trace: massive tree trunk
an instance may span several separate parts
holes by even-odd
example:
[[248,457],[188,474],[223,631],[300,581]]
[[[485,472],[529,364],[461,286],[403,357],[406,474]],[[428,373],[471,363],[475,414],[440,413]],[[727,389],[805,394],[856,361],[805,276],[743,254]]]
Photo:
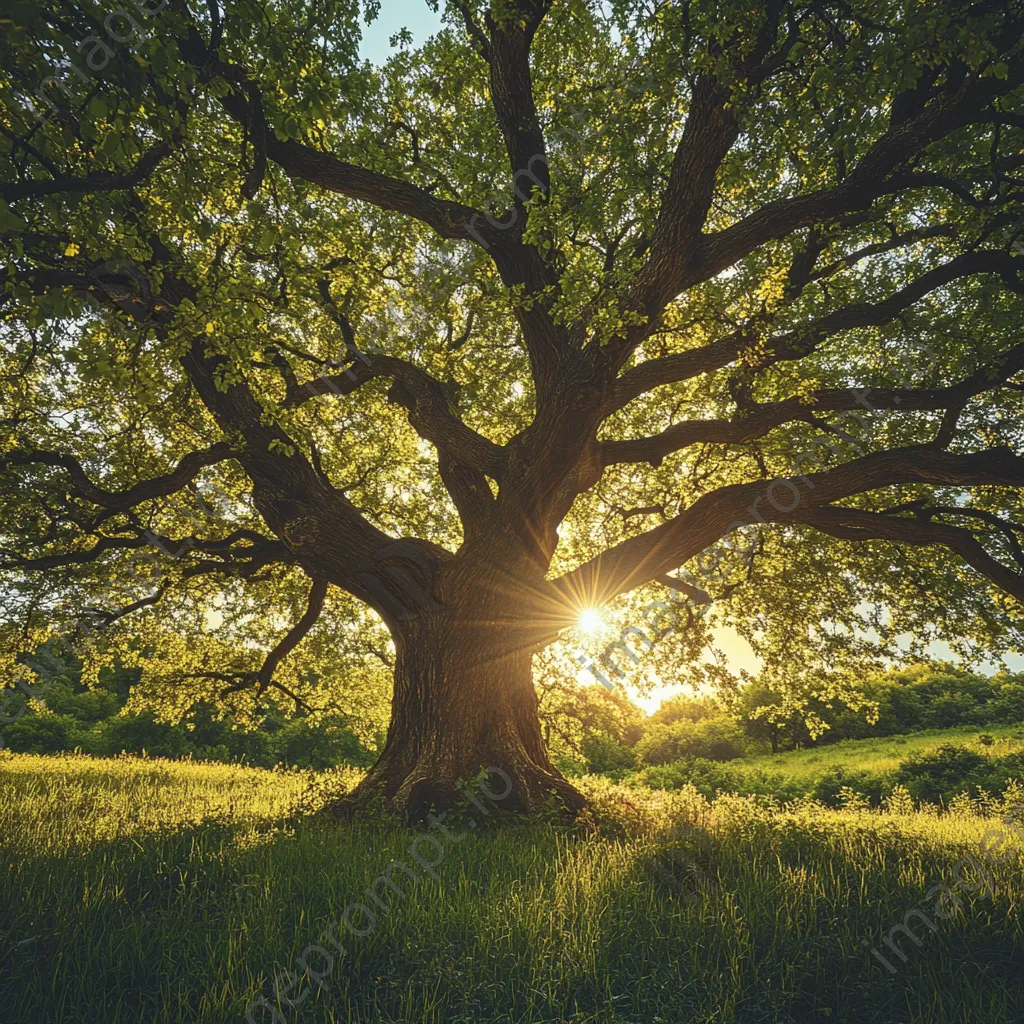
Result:
[[582,808],[583,798],[551,763],[541,732],[536,691],[532,679],[532,650],[525,644],[517,644],[515,620],[521,613],[507,595],[497,599],[493,588],[476,586],[460,589],[442,605],[421,611],[392,627],[397,655],[391,720],[384,752],[355,794],[356,801],[382,797],[388,806],[413,818],[421,817],[433,807],[444,808],[465,800],[458,787],[488,768],[493,772],[488,787],[497,794],[512,788],[499,802],[503,809],[534,811],[553,796],[571,814]]

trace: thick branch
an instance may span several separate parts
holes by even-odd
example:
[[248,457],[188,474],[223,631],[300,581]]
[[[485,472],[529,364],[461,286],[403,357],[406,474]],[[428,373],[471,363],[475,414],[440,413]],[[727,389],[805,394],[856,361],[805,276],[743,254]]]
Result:
[[329,585],[325,579],[313,579],[311,586],[306,611],[287,634],[268,655],[256,678],[259,696],[271,685],[274,672],[280,663],[301,641],[315,625],[322,611]]
[[[929,293],[956,280],[976,274],[996,274],[1013,291],[1024,294],[1024,259],[998,250],[977,250],[962,254],[926,272],[887,298],[874,303],[859,303],[848,305],[796,329],[767,339],[759,356],[758,366],[763,367],[781,361],[798,359],[810,354],[826,339],[846,330],[883,326],[894,321],[900,314]],[[747,328],[739,328],[720,341],[688,351],[640,363],[620,376],[611,389],[603,408],[606,416],[641,395],[661,385],[680,382],[726,366],[757,342],[757,333]]]
[[550,0],[518,0],[496,14],[487,14],[487,21],[491,34],[488,56],[492,100],[509,159],[516,205],[521,208],[529,199],[535,187],[546,196],[550,189],[550,178],[543,135],[533,95],[529,57],[530,46],[537,29],[550,8]]
[[117,174],[104,170],[79,178],[67,177],[55,177],[51,179],[32,179],[6,184],[0,187],[0,193],[7,202],[12,203],[24,198],[35,198],[62,193],[95,193],[131,189],[143,182],[156,167],[170,154],[172,147],[167,142],[151,146],[140,158],[131,170],[123,174]]
[[831,536],[854,541],[873,539],[882,539],[916,546],[943,545],[962,557],[967,563],[1002,589],[1024,604],[1024,574],[1013,571],[989,554],[973,533],[966,529],[916,518],[912,519],[835,506],[808,509],[799,520]]
[[1024,568],[1024,551],[1016,534],[1024,534],[1024,524],[1003,518],[991,512],[969,506],[941,506],[937,505],[914,509],[916,517],[928,520],[937,515],[944,515],[976,519],[1001,531],[1013,557]]
[[1024,459],[1009,449],[1000,448],[959,455],[922,445],[871,454],[828,470],[806,474],[797,465],[798,476],[726,486],[706,494],[669,522],[616,545],[551,583],[548,631],[566,628],[585,594],[587,601],[601,603],[675,569],[736,529],[751,524],[803,521],[814,509],[851,496],[893,485],[916,483],[959,486],[983,485],[1024,486]]
[[[282,142],[271,132],[266,141],[266,154],[291,177],[308,181],[330,191],[367,202],[379,208],[407,215],[428,225],[443,238],[479,241],[480,237],[498,244],[503,238],[481,211],[461,203],[440,199],[414,184],[354,165],[294,140]],[[233,113],[230,94],[222,100],[229,113]]]
[[1011,349],[993,370],[981,370],[955,385],[942,388],[924,388],[882,389],[874,388],[822,389],[809,396],[800,396],[773,403],[756,404],[750,412],[733,418],[682,421],[653,436],[619,441],[604,441],[601,446],[603,464],[647,462],[657,465],[669,454],[699,443],[724,444],[743,444],[762,437],[778,426],[793,422],[815,422],[824,413],[863,410],[872,412],[889,411],[905,412],[961,409],[969,399],[997,386],[1024,367],[1024,341]]
[[34,558],[16,558],[0,561],[0,570],[42,571],[74,565],[82,565],[92,563],[110,550],[127,549],[139,549],[147,546],[149,542],[145,536],[139,535],[129,537],[119,537],[101,536],[91,548],[75,552],[68,552]]
[[86,608],[84,614],[106,627],[142,609],[155,606],[161,601],[169,586],[169,582],[164,580],[154,593],[113,611],[93,606]]
[[504,450],[468,426],[452,411],[452,400],[443,384],[425,370],[403,359],[376,353],[358,352],[356,361],[344,373],[316,378],[297,388],[285,399],[285,406],[297,406],[313,397],[327,394],[342,395],[350,394],[369,381],[379,377],[390,378],[395,382],[387,397],[408,411],[410,422],[419,435],[457,462],[499,479],[505,459]]
[[[234,87],[219,98],[224,109],[233,120],[245,127],[256,146],[255,165],[244,186],[247,192],[255,189],[261,176],[260,162],[265,158],[276,162],[288,176],[316,184],[330,191],[370,203],[378,208],[408,215],[432,227],[443,238],[477,240],[500,236],[480,211],[460,203],[439,199],[426,190],[409,182],[350,163],[294,140],[282,141],[261,122],[263,105],[259,88],[242,67],[224,62],[207,47],[196,25],[192,23],[187,35],[177,40],[187,60],[209,78],[220,77]],[[184,3],[178,5],[187,14]]]
[[[290,564],[296,561],[295,554],[280,540],[267,538],[244,547],[235,548],[229,552],[216,552],[219,561],[204,559],[187,566],[182,574],[186,579],[201,575],[222,574],[241,579],[250,579],[271,564]],[[205,550],[201,542],[195,545],[197,551],[201,553]]]
[[228,443],[220,442],[204,450],[186,455],[170,473],[137,484],[126,490],[118,492],[106,490],[92,481],[77,458],[69,454],[37,450],[7,453],[0,461],[13,465],[43,464],[65,469],[71,478],[73,491],[76,495],[109,511],[125,510],[151,499],[168,496],[181,490],[197,476],[203,468],[233,458],[233,453]]
[[[653,320],[678,290],[676,282],[687,275],[686,267],[700,260],[698,242],[713,201],[718,171],[740,132],[731,90],[711,74],[702,74],[694,84],[690,106],[664,194],[647,262],[638,276],[631,304]],[[764,18],[756,40],[733,69],[734,76],[754,86],[769,76],[780,64],[798,36],[798,28],[794,25],[785,44],[768,59],[775,45],[780,17],[785,5],[777,0],[771,0],[762,6]],[[735,37],[725,46],[734,48],[743,42]],[[712,52],[719,56],[721,48],[713,43]]]
[[508,157],[513,191],[510,208],[498,220],[490,220],[491,234],[484,239],[506,288],[522,293],[513,306],[530,359],[541,417],[560,405],[558,400],[575,357],[564,328],[554,322],[549,311],[558,294],[559,274],[534,243],[523,243],[522,237],[527,218],[527,205],[531,199],[545,201],[551,192],[551,181],[545,141],[533,93],[529,52],[535,34],[551,6],[550,0],[518,0],[493,8],[485,17],[490,36],[486,47],[481,50],[488,63],[492,104]]
[[[191,554],[214,556],[217,560],[206,558],[186,565],[182,574],[185,579],[214,572],[247,579],[271,563],[292,563],[296,557],[282,542],[248,530],[239,530],[222,539],[205,540],[194,537],[174,539],[134,526],[131,534],[118,536],[92,534],[96,541],[91,548],[32,558],[10,558],[0,562],[0,570],[42,571],[74,565],[85,565],[96,561],[107,552],[114,550],[139,550],[149,546],[176,560]],[[236,546],[237,540],[248,540],[246,546]]]
[[191,673],[190,678],[202,678],[230,683],[218,693],[221,698],[242,690],[257,687],[257,699],[263,695],[268,688],[274,687],[293,699],[297,705],[309,711],[309,706],[292,691],[274,679],[274,673],[281,661],[291,653],[317,622],[322,611],[328,588],[327,581],[316,577],[312,582],[306,610],[302,616],[268,655],[258,672],[227,673],[221,672]]
[[[916,153],[967,125],[988,120],[988,105],[997,97],[1011,92],[1024,81],[1024,62],[1015,61],[1004,80],[991,76],[967,79],[955,92],[938,95],[916,117],[889,128],[874,144],[846,179],[835,186],[796,197],[770,202],[734,225],[705,237],[699,280],[706,280],[733,265],[768,241],[784,237],[796,230],[819,221],[868,208],[875,198],[893,189],[887,177],[899,169]],[[674,294],[681,286],[673,282]],[[908,189],[917,183],[907,182]]]

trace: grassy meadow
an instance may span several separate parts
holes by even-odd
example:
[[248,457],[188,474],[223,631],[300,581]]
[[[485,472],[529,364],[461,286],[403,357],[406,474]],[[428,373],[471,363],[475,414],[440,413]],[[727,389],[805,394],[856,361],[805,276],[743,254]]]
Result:
[[1005,791],[1014,782],[1024,778],[1024,730],[1019,723],[1004,726],[963,726],[839,742],[767,755],[738,757],[724,762],[695,757],[620,774],[619,778],[627,788],[678,790],[692,786],[709,799],[722,792],[758,797],[782,805],[795,800],[812,799],[835,808],[866,801],[876,808],[902,790],[918,801],[948,807],[969,798],[982,800]]
[[[592,819],[569,828],[548,822],[485,827],[478,811],[409,858],[419,832],[384,820],[335,825],[307,812],[353,777],[150,760],[14,755],[0,760],[0,842],[5,865],[0,896],[0,1019],[18,1024],[285,1021],[307,1024],[374,1021],[397,1024],[767,1022],[835,1021],[1009,1024],[1024,1017],[1022,931],[1024,845],[1002,822],[1008,803],[960,803],[950,814],[895,799],[884,809],[832,809],[807,801],[771,808],[759,799],[622,788],[596,776],[580,780],[592,801]],[[415,870],[393,874],[399,892],[376,888],[382,907],[365,894],[393,860]],[[905,962],[882,940],[910,911],[912,932],[890,935]],[[999,849],[982,854],[982,837],[999,828]],[[341,916],[358,901],[375,911],[373,928],[361,910]]]
[[[938,730],[925,730],[908,734],[857,740],[846,740],[828,745],[740,759],[744,767],[769,770],[793,779],[804,779],[816,776],[831,767],[841,767],[852,770],[879,773],[895,771],[909,756],[932,753],[946,745],[965,747],[987,757],[996,757],[1024,751],[1024,728],[1018,723],[1011,725],[962,726]],[[989,737],[995,742],[982,742],[978,737]]]

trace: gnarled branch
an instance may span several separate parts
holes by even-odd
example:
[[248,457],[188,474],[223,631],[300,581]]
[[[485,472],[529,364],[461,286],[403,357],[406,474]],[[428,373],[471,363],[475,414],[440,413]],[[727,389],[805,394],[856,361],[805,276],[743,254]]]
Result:
[[[874,199],[895,188],[888,176],[900,169],[909,159],[929,145],[972,123],[981,123],[990,118],[989,106],[993,100],[1014,90],[1024,79],[1024,62],[1017,59],[1010,66],[1005,80],[989,75],[981,78],[968,77],[954,93],[943,93],[931,100],[917,116],[889,128],[873,145],[845,180],[834,186],[791,198],[769,202],[738,222],[705,238],[699,280],[706,280],[731,266],[770,240],[785,237],[798,229],[826,219],[869,208]],[[695,280],[672,284],[676,291]]]
[[[1008,289],[1024,294],[1024,259],[999,250],[983,249],[964,253],[926,272],[888,297],[873,303],[857,303],[842,307],[799,328],[768,338],[759,354],[758,367],[762,368],[781,361],[798,359],[810,354],[825,340],[841,332],[858,328],[883,326],[895,320],[900,314],[929,293],[954,281],[977,274],[999,275]],[[726,366],[757,341],[756,331],[740,327],[719,341],[684,352],[643,362],[623,373],[610,388],[603,410],[607,416],[642,394],[659,386],[683,381]]]
[[123,491],[110,491],[94,483],[88,475],[79,460],[70,454],[39,450],[15,451],[0,457],[0,464],[23,465],[39,464],[62,468],[71,476],[73,492],[78,496],[111,512],[129,509],[151,499],[168,496],[181,490],[194,479],[202,469],[234,457],[230,445],[222,441],[202,451],[194,452],[183,457],[171,472],[134,485]]
[[548,590],[548,622],[538,624],[538,632],[554,633],[572,623],[580,595],[587,595],[588,601],[602,603],[675,569],[735,530],[751,524],[802,522],[818,508],[851,496],[894,485],[913,483],[962,486],[979,485],[1024,486],[1024,458],[1006,448],[992,448],[968,454],[952,454],[926,444],[869,454],[828,470],[798,474],[790,477],[725,486],[704,495],[669,522],[623,541],[551,583]]
[[271,687],[277,688],[308,710],[309,706],[290,690],[274,679],[274,674],[281,661],[296,648],[317,622],[322,611],[328,589],[327,580],[320,578],[313,578],[305,612],[288,632],[268,654],[259,670],[253,673],[206,673],[194,674],[199,677],[232,682],[220,691],[220,697],[249,688],[257,687],[257,700]]
[[320,376],[296,388],[286,398],[284,404],[293,408],[314,397],[332,394],[342,396],[352,393],[364,384],[379,377],[390,378],[395,382],[388,395],[389,399],[407,410],[411,424],[420,436],[434,444],[438,450],[457,462],[500,480],[505,454],[502,447],[487,439],[465,424],[452,410],[452,399],[443,383],[421,368],[403,359],[378,353],[358,351],[356,359],[348,370],[338,374]]
[[29,179],[0,186],[0,193],[6,202],[13,203],[24,198],[35,198],[64,193],[96,193],[132,189],[145,180],[150,174],[172,151],[170,143],[159,143],[145,151],[130,171],[118,175],[104,169],[79,178],[55,176],[51,179]]
[[973,532],[966,529],[924,519],[882,514],[830,505],[807,510],[798,520],[822,532],[841,539],[854,540],[882,539],[915,546],[942,545],[959,555],[976,570],[1019,601],[1024,603],[1024,574],[1014,571],[989,554]]
[[[890,411],[902,412],[952,410],[961,411],[969,399],[999,385],[1010,376],[1024,368],[1024,341],[1005,354],[995,369],[978,371],[956,385],[940,388],[878,389],[874,388],[822,389],[809,396],[799,396],[772,403],[754,404],[751,409],[730,419],[689,420],[676,423],[657,435],[627,440],[601,442],[602,464],[648,462],[657,465],[669,454],[697,443],[724,444],[743,444],[764,436],[780,425],[793,422],[815,423],[825,413],[863,410],[871,412]],[[936,442],[945,448],[950,439],[941,433]]]

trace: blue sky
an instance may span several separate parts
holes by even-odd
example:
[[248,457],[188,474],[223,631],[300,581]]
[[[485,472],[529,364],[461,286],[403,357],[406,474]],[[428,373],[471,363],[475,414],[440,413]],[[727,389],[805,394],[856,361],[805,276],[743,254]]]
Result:
[[412,33],[415,45],[419,45],[440,28],[440,12],[435,14],[428,6],[425,0],[382,0],[380,14],[371,25],[365,26],[360,49],[361,56],[381,65],[393,51],[389,45],[389,38],[404,27]]

